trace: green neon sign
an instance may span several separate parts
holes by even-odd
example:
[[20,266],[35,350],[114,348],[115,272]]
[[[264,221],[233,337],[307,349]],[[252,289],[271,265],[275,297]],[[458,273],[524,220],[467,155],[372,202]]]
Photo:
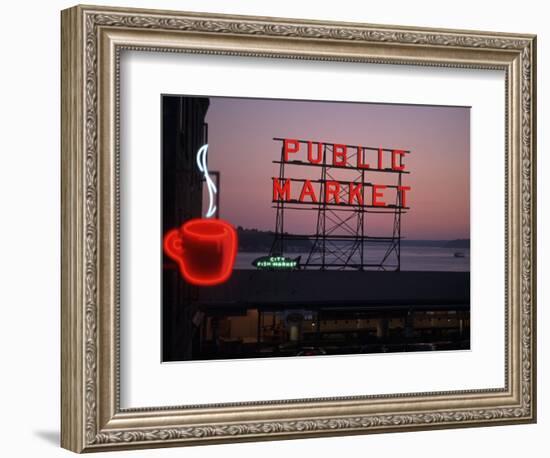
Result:
[[299,263],[300,257],[293,259],[283,256],[264,256],[253,261],[253,265],[257,268],[263,270],[293,270],[299,268]]

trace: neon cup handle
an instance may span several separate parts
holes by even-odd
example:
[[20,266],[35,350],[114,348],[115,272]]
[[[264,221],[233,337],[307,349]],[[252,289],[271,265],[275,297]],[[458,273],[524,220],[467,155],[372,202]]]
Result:
[[183,241],[181,237],[180,229],[173,229],[167,233],[164,239],[164,249],[167,255],[179,263],[183,262],[182,261],[183,247]]

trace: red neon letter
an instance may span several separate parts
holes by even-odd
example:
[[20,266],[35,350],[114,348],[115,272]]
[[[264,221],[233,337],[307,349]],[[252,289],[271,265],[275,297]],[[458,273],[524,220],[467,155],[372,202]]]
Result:
[[313,164],[317,164],[321,162],[322,160],[322,154],[323,144],[321,143],[317,143],[317,156],[314,160],[313,155],[313,142],[309,141],[308,142],[308,161]]
[[365,151],[361,146],[357,146],[357,167],[360,168],[368,169],[370,168],[369,164],[365,163],[364,160]]
[[278,200],[286,201],[290,199],[290,180],[286,179],[282,188],[279,181],[276,177],[273,180],[273,201],[280,201]]
[[399,194],[400,192],[400,197],[401,207],[406,207],[406,191],[412,190],[410,186],[399,186],[397,187]]
[[311,201],[317,203],[318,201],[312,184],[310,180],[305,180],[299,199],[300,202],[303,202],[306,196],[309,196],[311,199]]
[[353,204],[353,199],[357,200],[358,205],[363,206],[363,194],[362,196],[363,185],[360,183],[355,186],[353,185],[355,184],[351,183],[349,185],[349,197],[348,202],[350,205]]
[[380,148],[378,150],[378,169],[381,170],[382,170],[382,164],[383,154],[383,150],[384,149]]
[[385,207],[386,203],[382,201],[379,201],[378,198],[382,198],[383,197],[383,193],[382,192],[378,192],[378,190],[384,189],[387,187],[384,185],[373,185],[372,188],[372,205],[375,206],[380,206]]
[[[404,165],[402,165],[402,157],[406,154],[405,151],[401,150],[392,150],[392,169],[398,171],[406,170]],[[399,162],[398,164],[397,157],[398,155],[399,157]]]
[[335,181],[327,181],[325,185],[325,201],[327,204],[330,200],[330,195],[334,196],[334,203],[339,204],[340,202],[340,195],[339,197],[340,189],[340,183],[339,183]]
[[347,149],[346,145],[335,144],[334,146],[333,144],[333,165],[336,166],[346,166],[347,164]]
[[288,162],[290,153],[295,153],[299,151],[299,144],[298,140],[292,139],[284,139],[283,154],[284,152],[284,162]]

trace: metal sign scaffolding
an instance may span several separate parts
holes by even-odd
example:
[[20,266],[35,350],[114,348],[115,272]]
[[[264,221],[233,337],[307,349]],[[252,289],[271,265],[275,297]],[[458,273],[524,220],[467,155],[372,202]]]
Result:
[[[335,143],[323,143],[322,161],[315,163],[299,160],[285,160],[283,146],[281,146],[281,158],[272,162],[279,165],[279,176],[272,179],[283,183],[289,180],[294,183],[303,183],[308,182],[318,187],[320,196],[325,196],[327,183],[338,183],[338,188],[335,198],[339,203],[329,202],[326,198],[314,199],[272,199],[273,206],[276,210],[275,233],[274,240],[270,251],[271,255],[284,256],[289,240],[309,240],[309,254],[302,256],[301,269],[314,269],[392,270],[399,271],[401,267],[401,216],[409,209],[403,205],[401,189],[403,175],[410,172],[391,168],[367,168],[350,165],[361,151],[370,150],[392,152],[393,149],[352,145],[337,145],[347,147],[346,165],[335,165],[327,162],[327,157],[333,156]],[[382,174],[392,177],[393,183],[384,184],[384,188],[395,190],[395,203],[388,203],[383,206],[366,204],[366,190],[375,186],[372,182],[368,181],[370,174]],[[306,211],[316,212],[315,226],[309,234],[289,233],[284,227],[289,213]],[[287,173],[296,167],[307,167],[311,170],[318,169],[319,173],[315,179],[290,178]],[[361,184],[361,194],[360,202],[346,202],[346,188]],[[379,218],[389,218],[394,221],[385,221],[389,233],[373,235],[370,229]],[[275,141],[285,142],[284,138],[274,138]],[[307,140],[296,140],[302,144],[308,144]],[[402,158],[400,154],[398,166],[402,167]]]

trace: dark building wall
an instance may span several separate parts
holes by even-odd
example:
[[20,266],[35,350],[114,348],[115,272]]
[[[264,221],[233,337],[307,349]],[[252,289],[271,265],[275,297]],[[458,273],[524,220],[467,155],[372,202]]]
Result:
[[[202,175],[196,166],[196,154],[199,148],[207,142],[208,130],[205,118],[209,105],[209,99],[198,97],[162,96],[162,222],[163,234],[191,219],[201,217],[202,205]],[[190,354],[193,337],[192,317],[195,312],[192,303],[197,294],[196,288],[185,283],[178,271],[170,265],[172,261],[164,255],[163,262],[162,292],[163,316],[163,360],[181,359]]]
[[228,306],[257,307],[266,306],[296,308],[304,307],[315,308],[329,306],[343,309],[350,307],[380,307],[384,309],[407,307],[435,309],[454,308],[458,306],[469,307],[470,301],[470,272],[441,272],[407,271],[394,272],[378,271],[315,271],[311,270],[295,271],[265,271],[264,270],[235,270],[229,280],[223,284],[201,290],[198,300],[205,306]]

